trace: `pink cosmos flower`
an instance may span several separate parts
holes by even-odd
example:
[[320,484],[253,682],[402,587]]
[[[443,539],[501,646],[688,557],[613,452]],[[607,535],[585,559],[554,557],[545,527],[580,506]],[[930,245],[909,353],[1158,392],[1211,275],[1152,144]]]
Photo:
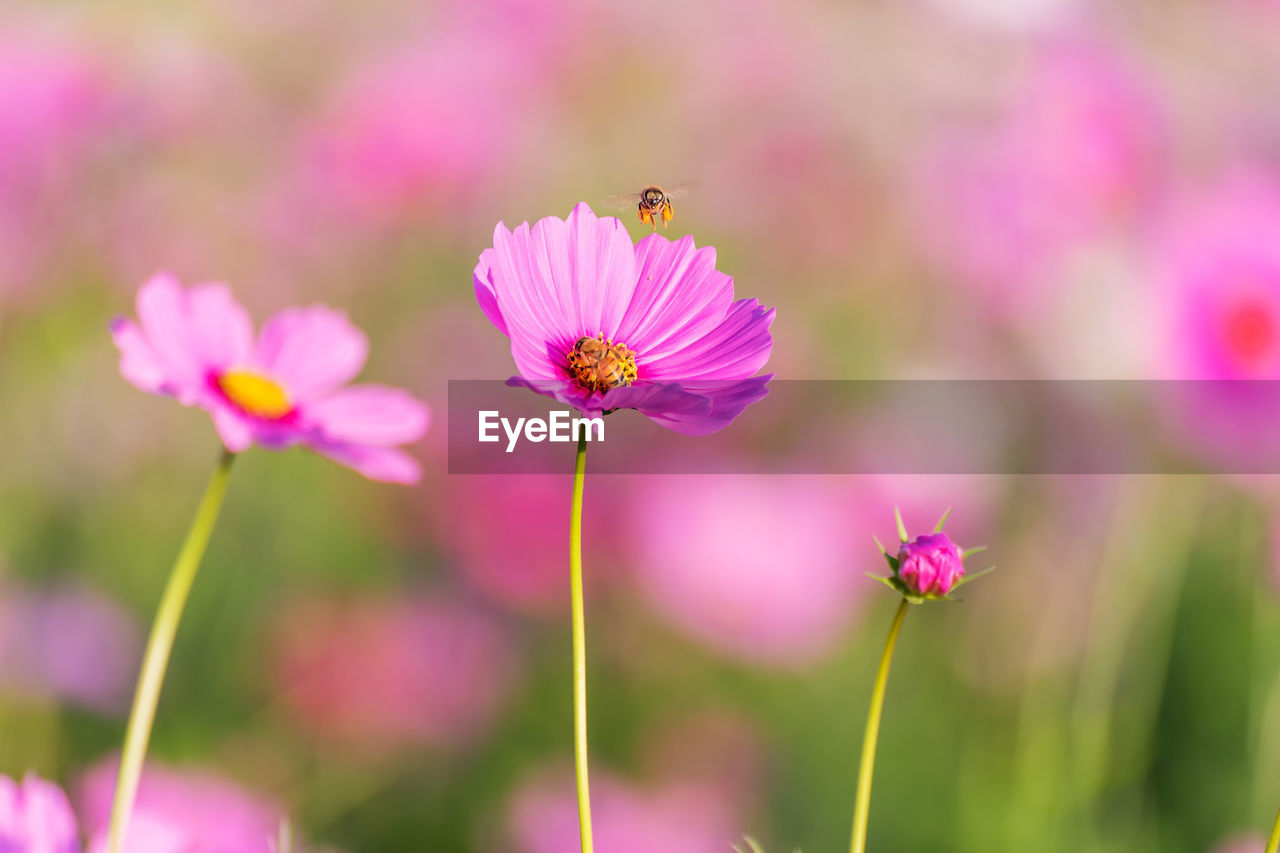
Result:
[[[248,793],[226,779],[205,771],[181,771],[148,765],[143,771],[124,848],[126,853],[225,853],[230,850],[251,853],[269,853],[271,840],[276,838],[283,811],[269,800]],[[91,839],[89,853],[105,853],[107,831],[118,766],[116,759],[107,759],[90,770],[79,787],[77,803],[86,833]]]
[[65,245],[70,227],[81,220],[75,213],[83,207],[86,173],[106,146],[101,143],[111,135],[116,94],[100,63],[87,46],[70,39],[54,38],[8,14],[0,22],[0,150],[5,153],[0,159],[0,297],[23,292],[34,295],[37,277]]
[[1151,201],[1159,185],[1164,148],[1163,125],[1153,98],[1136,74],[1118,57],[1092,44],[1070,43],[1055,45],[1037,59],[1006,114],[993,124],[950,134],[925,160],[921,173],[921,233],[937,262],[984,297],[992,308],[1010,316],[1041,308],[1058,271],[1074,252],[1130,221]]
[[240,453],[256,443],[275,450],[299,444],[353,469],[371,479],[409,484],[419,480],[419,464],[396,445],[414,442],[424,434],[429,420],[428,407],[400,389],[368,384],[344,387],[363,367],[368,346],[365,336],[341,313],[323,306],[285,309],[268,320],[255,341],[249,316],[223,284],[200,284],[186,290],[168,274],[158,274],[143,285],[137,296],[138,322],[119,317],[112,323],[112,334],[121,354],[120,371],[127,380],[144,391],[176,397],[183,404],[208,410],[227,450]]
[[548,395],[593,416],[623,408],[635,408],[661,425],[687,435],[705,434],[721,429],[767,393],[768,375],[754,375],[767,361],[773,343],[769,330],[775,312],[752,299],[733,301],[733,279],[715,269],[715,249],[697,248],[689,235],[675,242],[655,233],[635,244],[617,218],[598,218],[585,203],[578,204],[565,221],[551,216],[509,231],[501,222],[495,229],[493,247],[482,252],[474,274],[475,292],[486,318],[511,339],[511,351],[519,374],[508,382]]
[[7,853],[79,853],[80,847],[75,819],[65,793],[56,785],[29,773],[20,784],[5,776],[0,776],[0,851]]
[[[740,832],[738,816],[717,787],[686,783],[664,783],[645,789],[606,775],[593,777],[592,801],[596,848],[605,853],[628,851],[661,851],[665,853],[722,853]],[[558,853],[578,849],[579,834],[577,809],[572,777],[540,772],[519,788],[509,809],[508,826],[513,845],[497,848],[522,853]]]
[[503,164],[509,152],[507,141],[521,133],[521,121],[535,106],[510,84],[522,70],[520,50],[464,33],[458,38],[415,44],[388,56],[383,54],[340,84],[304,141],[298,159],[310,188],[330,206],[379,219],[402,213],[425,201],[439,205],[443,196],[454,202],[464,189],[472,192]]
[[946,596],[959,579],[964,576],[963,557],[960,550],[944,532],[919,535],[913,540],[901,544],[897,557],[899,564],[899,576],[912,594]]
[[652,477],[641,483],[633,506],[624,515],[632,519],[638,583],[657,611],[688,636],[739,659],[779,666],[805,665],[823,656],[852,624],[867,586],[849,567],[852,552],[863,541],[848,522],[850,494],[836,482],[819,478],[741,477],[706,478]]
[[1238,382],[1233,380],[1272,380],[1280,378],[1280,183],[1263,170],[1238,171],[1206,191],[1185,198],[1173,208],[1153,247],[1151,313],[1162,333],[1154,352],[1153,373],[1164,378],[1220,381],[1171,383],[1161,401],[1169,409],[1164,419],[1178,440],[1190,445],[1224,471],[1265,471],[1280,454],[1273,425],[1280,414],[1280,399],[1267,382]]
[[501,626],[485,614],[454,600],[421,598],[408,601],[306,602],[290,607],[278,622],[275,640],[277,677],[289,708],[308,729],[323,735],[374,748],[421,744],[447,748],[470,741],[493,722],[512,686],[516,672],[515,655]]
[[1206,194],[1190,200],[1174,211],[1164,237],[1156,247],[1155,276],[1158,300],[1169,313],[1161,373],[1181,379],[1280,379],[1280,183],[1261,171],[1236,175]]

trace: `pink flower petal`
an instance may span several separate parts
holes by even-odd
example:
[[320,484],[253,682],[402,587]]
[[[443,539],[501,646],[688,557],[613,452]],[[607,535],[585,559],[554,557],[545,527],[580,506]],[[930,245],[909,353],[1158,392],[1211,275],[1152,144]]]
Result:
[[[124,853],[187,853],[195,847],[196,842],[191,833],[176,824],[150,814],[140,814],[132,817],[122,846]],[[88,849],[88,853],[108,853],[108,830],[103,830],[94,837]]]
[[247,450],[253,443],[254,431],[250,422],[243,416],[227,407],[220,407],[211,409],[210,413],[219,436],[227,450],[233,453],[238,453]]
[[642,378],[654,380],[739,379],[751,376],[766,363],[772,347],[772,339],[769,328],[774,316],[774,309],[766,309],[753,299],[735,302],[719,325],[706,335],[694,341],[683,340],[680,348],[666,355],[650,358],[644,362],[641,372]]
[[505,320],[497,303],[497,299],[490,280],[492,268],[496,261],[496,251],[490,247],[482,252],[473,274],[473,278],[477,299],[486,318],[505,335],[510,337]]
[[768,383],[773,377],[772,373],[733,381],[680,383],[687,392],[701,394],[710,404],[702,410],[667,410],[659,412],[640,407],[643,412],[659,423],[677,432],[688,435],[706,435],[722,429],[743,413],[748,406],[768,395]]
[[421,476],[421,469],[416,459],[407,453],[393,448],[367,446],[355,444],[327,444],[319,442],[308,444],[314,451],[356,471],[371,480],[409,485],[417,483]]
[[677,348],[685,341],[702,337],[722,321],[732,302],[733,282],[729,276],[715,269],[716,251],[711,247],[696,248],[691,235],[674,242],[654,233],[642,239],[635,249],[637,264],[639,268],[638,283],[630,306],[619,329],[617,340],[651,360]]
[[[483,284],[486,280],[513,344],[513,357],[522,375],[534,379],[554,377],[562,358],[579,338],[603,333],[611,340],[616,334],[636,286],[636,264],[632,242],[621,222],[614,218],[597,218],[587,205],[579,204],[565,221],[548,216],[531,227],[526,223],[509,233],[501,223],[494,231],[494,253],[481,256],[477,279],[482,284],[476,293],[485,301]],[[492,321],[491,309],[485,311]]]
[[385,386],[368,384],[349,387],[309,404],[306,410],[306,419],[316,424],[328,439],[340,442],[380,446],[404,444],[416,441],[426,432],[429,422],[429,411],[426,405],[402,390]]
[[151,393],[166,393],[173,385],[167,366],[155,352],[136,323],[120,316],[113,321],[110,328],[113,339],[120,352],[119,370],[124,378],[139,389]]
[[248,313],[234,298],[229,288],[222,284],[205,284],[191,287],[187,295],[190,336],[189,346],[193,348],[205,367],[225,368],[244,363],[250,355],[253,342],[253,325]]
[[194,404],[203,386],[206,365],[201,364],[192,345],[187,298],[178,281],[169,275],[161,273],[155,276],[141,287],[137,295],[136,305],[142,333],[165,368],[172,382],[171,392],[186,405]]
[[368,344],[365,334],[351,324],[345,313],[319,305],[303,308],[292,308],[281,311],[268,320],[261,332],[252,363],[273,379],[283,384],[295,403],[311,400],[333,391],[355,377],[363,366],[367,356]]
[[66,796],[57,785],[28,774],[21,784],[0,775],[0,850],[27,853],[79,853],[76,823]]

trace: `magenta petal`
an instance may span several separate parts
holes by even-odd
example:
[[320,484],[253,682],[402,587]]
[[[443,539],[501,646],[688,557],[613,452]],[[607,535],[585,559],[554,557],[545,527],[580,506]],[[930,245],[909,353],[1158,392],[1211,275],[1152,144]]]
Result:
[[417,483],[421,476],[421,471],[417,460],[407,453],[396,449],[353,444],[316,442],[309,445],[316,452],[356,471],[371,480],[409,485]]
[[728,425],[744,412],[747,407],[768,395],[767,383],[772,379],[772,374],[731,381],[722,381],[682,383],[687,393],[702,395],[709,403],[703,412],[683,411],[673,411],[661,416],[644,411],[663,425],[677,432],[688,435],[706,435],[717,431]]
[[488,320],[505,335],[510,336],[504,319],[498,306],[497,300],[491,281],[491,270],[496,257],[495,249],[489,248],[482,252],[473,274],[473,281],[477,298],[483,313]]
[[580,411],[601,410],[598,405],[593,407],[589,401],[592,396],[579,387],[571,380],[561,378],[539,379],[527,379],[522,376],[514,376],[505,381],[508,387],[523,387],[542,395],[551,397]]
[[227,450],[233,453],[238,453],[246,450],[252,445],[254,436],[252,424],[243,416],[227,407],[220,406],[209,411],[219,436]]
[[641,383],[635,385],[612,389],[606,395],[593,397],[589,404],[599,410],[634,408],[655,420],[662,421],[668,417],[703,417],[710,411],[710,400],[705,396],[690,392],[676,383]]
[[200,362],[192,342],[187,297],[178,281],[168,274],[158,274],[146,282],[138,292],[136,305],[141,331],[172,380],[171,392],[185,404],[193,404],[203,385],[206,366]]
[[638,269],[638,283],[630,306],[619,329],[617,340],[650,359],[658,358],[683,344],[706,334],[722,321],[732,302],[733,282],[729,276],[715,269],[716,252],[710,246],[697,249],[691,236],[672,242],[661,235],[653,234],[642,239],[635,249]]
[[309,404],[306,409],[306,419],[316,425],[327,439],[342,442],[380,446],[404,444],[416,441],[426,432],[429,422],[429,411],[426,405],[401,389],[369,384],[349,387]]
[[113,339],[120,352],[119,369],[124,378],[139,389],[151,393],[165,393],[174,385],[166,366],[145,338],[137,324],[126,318],[120,317],[113,321],[110,328]]
[[365,335],[350,323],[345,313],[318,306],[285,309],[273,316],[262,329],[253,360],[255,366],[273,379],[282,383],[296,403],[314,399],[336,389],[357,376],[365,361],[369,347]]
[[682,349],[646,360],[642,372],[642,378],[653,380],[738,379],[751,376],[766,363],[772,347],[772,339],[769,329],[775,314],[774,310],[764,308],[754,299],[735,302],[719,326],[699,339],[685,342]]
[[66,796],[57,785],[28,773],[21,784],[0,775],[0,850],[36,853],[79,853],[78,833],[74,816]]
[[187,294],[190,343],[204,367],[225,368],[244,363],[249,358],[253,343],[253,325],[248,313],[233,297],[229,288],[221,284],[204,284],[191,287]]
[[[530,379],[555,377],[561,358],[579,337],[601,334],[613,339],[636,286],[635,256],[631,240],[622,224],[615,217],[597,218],[587,205],[579,203],[566,221],[548,216],[531,227],[526,222],[509,233],[501,224],[494,230],[494,255],[481,257],[481,268],[488,262],[488,270],[477,278],[487,279],[512,344],[512,353],[520,373]],[[491,307],[485,312],[492,320]],[[483,285],[477,295],[483,297]]]

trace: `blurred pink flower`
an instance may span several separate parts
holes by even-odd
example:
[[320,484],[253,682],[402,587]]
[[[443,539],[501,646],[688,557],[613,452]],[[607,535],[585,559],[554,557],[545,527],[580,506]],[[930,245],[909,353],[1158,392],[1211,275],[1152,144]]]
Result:
[[512,686],[516,671],[515,655],[502,628],[486,615],[461,603],[445,599],[420,598],[406,601],[309,601],[290,605],[276,623],[273,641],[276,680],[290,710],[315,733],[375,748],[408,744],[428,744],[446,749],[477,737],[493,722]]
[[834,481],[821,478],[725,477],[649,477],[639,484],[629,513],[639,583],[657,610],[684,632],[722,651],[749,660],[783,665],[806,663],[822,655],[849,627],[860,599],[869,587],[855,556],[868,541],[852,539],[850,516],[857,516],[849,493]]
[[79,853],[80,847],[75,818],[65,793],[56,785],[29,773],[20,784],[0,774],[0,850],[4,853]]
[[[596,848],[603,853],[628,853],[632,851],[660,851],[664,853],[724,853],[730,842],[741,835],[738,818],[716,787],[682,783],[667,783],[644,790],[602,773],[592,777],[592,812]],[[516,791],[508,810],[507,827],[516,853],[558,853],[578,849],[579,831],[575,792],[572,776],[542,772],[531,777]]]
[[1280,444],[1272,427],[1280,413],[1280,396],[1270,387],[1275,383],[1231,381],[1280,379],[1280,182],[1263,170],[1238,171],[1207,190],[1188,195],[1173,206],[1151,247],[1151,321],[1163,331],[1152,349],[1152,373],[1161,378],[1222,381],[1170,383],[1160,401],[1168,410],[1164,417],[1176,439],[1191,446],[1219,471],[1242,473],[1269,471],[1280,457]]
[[1158,373],[1176,378],[1201,379],[1280,379],[1280,181],[1261,171],[1235,175],[1204,195],[1186,200],[1173,211],[1163,237],[1155,247],[1155,300],[1165,307],[1167,334]]
[[[675,242],[655,233],[634,244],[622,223],[614,217],[598,218],[585,203],[579,203],[565,221],[552,216],[510,231],[501,223],[494,229],[494,247],[483,251],[474,272],[475,292],[484,315],[511,340],[511,352],[519,375],[509,380],[594,416],[621,408],[634,408],[664,427],[686,434],[707,434],[727,426],[751,404],[765,396],[770,375],[754,376],[766,363],[773,344],[769,329],[775,314],[752,299],[733,301],[733,279],[715,269],[715,249],[695,247],[691,236]],[[597,355],[582,344],[597,341],[622,365],[615,377],[593,367]]]
[[[569,605],[568,578],[565,569],[568,559],[565,518],[569,510],[570,490],[565,476],[518,475],[501,477],[474,476],[450,478],[449,486],[428,503],[428,521],[451,556],[453,564],[473,587],[500,604],[530,613],[559,614]],[[588,581],[591,591],[611,573],[608,560],[592,560],[588,555],[587,562],[594,567]],[[583,532],[585,552],[589,555],[602,541],[604,531],[590,525]],[[502,533],[495,536],[494,520],[500,520]],[[596,500],[608,503],[598,492]]]
[[[143,769],[128,836],[124,844],[125,853],[269,853],[271,840],[276,838],[284,812],[271,800],[247,792],[220,776],[201,770],[177,770],[148,765]],[[91,838],[90,853],[106,851],[106,836],[118,768],[117,759],[104,760],[88,771],[77,790],[77,805],[87,835]]]
[[444,223],[493,190],[518,167],[522,146],[535,145],[534,127],[554,110],[544,102],[542,82],[550,66],[533,32],[504,34],[482,21],[468,21],[456,15],[432,27],[431,37],[412,38],[405,45],[385,47],[336,82],[297,139],[293,170],[285,174],[276,208],[276,225],[303,238],[315,228],[366,226],[380,229],[403,221],[418,226],[425,215]]
[[113,95],[109,81],[96,59],[83,45],[54,38],[21,24],[7,29],[0,18],[0,164],[0,295],[31,289],[42,265],[51,258],[70,225],[77,221],[75,205],[83,205],[84,168],[91,153],[103,144],[111,119]]
[[368,347],[367,339],[343,314],[323,306],[287,309],[276,314],[264,326],[255,344],[251,320],[224,284],[201,284],[186,290],[173,278],[161,273],[144,284],[137,295],[138,323],[121,316],[112,323],[112,333],[120,353],[121,374],[141,390],[175,397],[184,405],[195,405],[208,411],[227,450],[241,453],[256,442],[272,450],[300,444],[376,480],[413,484],[420,476],[418,462],[395,446],[416,441],[425,433],[429,418],[426,406],[399,389],[369,384],[344,387],[363,367]]
[[11,584],[0,585],[0,685],[20,693],[45,694],[95,710],[116,712],[126,710],[141,651],[141,633],[129,614],[113,600],[84,586],[67,585],[38,589],[24,589]]
[[1131,68],[1099,47],[1073,43],[1051,47],[1033,66],[1006,114],[989,127],[950,135],[925,159],[922,172],[921,235],[937,261],[1000,311],[1016,314],[1039,306],[1056,267],[1084,244],[1125,226],[1152,201],[1160,180],[1163,154],[1162,121],[1153,99]]
[[897,554],[899,565],[899,576],[911,592],[920,595],[946,596],[954,585],[964,576],[963,558],[960,550],[944,532],[920,535],[911,541],[902,543]]

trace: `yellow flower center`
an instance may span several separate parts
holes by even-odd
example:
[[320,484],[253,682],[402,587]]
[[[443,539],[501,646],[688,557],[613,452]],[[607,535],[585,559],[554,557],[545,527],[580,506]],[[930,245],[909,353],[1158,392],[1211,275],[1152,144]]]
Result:
[[266,419],[279,419],[289,414],[293,408],[286,391],[280,384],[273,380],[251,371],[236,369],[222,374],[218,380],[218,385],[229,400],[245,412],[253,416]]

